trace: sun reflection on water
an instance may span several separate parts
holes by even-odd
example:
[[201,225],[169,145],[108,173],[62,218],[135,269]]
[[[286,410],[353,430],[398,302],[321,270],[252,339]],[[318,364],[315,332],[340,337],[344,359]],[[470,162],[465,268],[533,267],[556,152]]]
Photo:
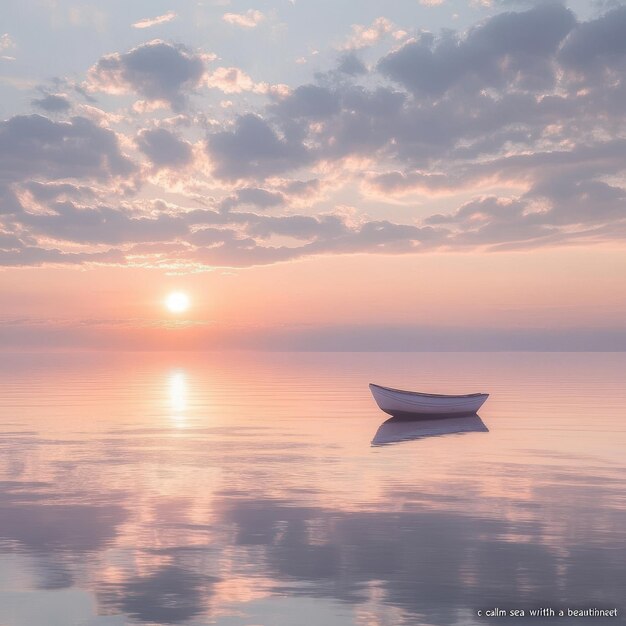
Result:
[[171,419],[174,424],[179,427],[185,426],[186,422],[186,413],[188,405],[188,387],[187,378],[185,372],[181,370],[175,370],[169,374],[169,401],[171,413]]

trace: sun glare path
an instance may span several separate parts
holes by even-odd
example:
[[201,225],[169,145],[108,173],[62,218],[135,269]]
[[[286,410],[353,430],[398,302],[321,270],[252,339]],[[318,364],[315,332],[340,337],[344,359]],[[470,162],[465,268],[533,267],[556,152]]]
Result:
[[185,293],[181,292],[174,292],[169,294],[166,300],[166,306],[170,312],[175,313],[180,313],[184,312],[189,309],[190,303],[189,297]]
[[185,414],[187,407],[187,400],[188,392],[186,374],[182,371],[178,370],[170,373],[169,378],[169,396],[171,412],[171,418],[175,425],[181,427],[185,425]]

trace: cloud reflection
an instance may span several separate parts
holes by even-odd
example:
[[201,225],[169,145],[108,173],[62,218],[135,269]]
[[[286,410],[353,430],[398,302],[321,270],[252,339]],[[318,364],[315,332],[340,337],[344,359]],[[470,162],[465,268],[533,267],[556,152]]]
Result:
[[[40,589],[59,589],[72,587],[76,578],[76,564],[88,554],[94,563],[99,560],[93,556],[103,552],[115,541],[119,528],[128,517],[128,510],[116,501],[122,494],[108,494],[109,498],[100,497],[98,504],[85,503],[57,502],[64,494],[47,491],[37,491],[30,483],[23,483],[23,488],[17,480],[13,485],[0,485],[0,553],[26,554],[35,568],[37,579],[36,587]],[[88,494],[83,494],[84,498],[88,498]]]
[[206,595],[210,593],[211,586],[217,579],[209,576],[205,576],[175,565],[166,565],[153,573],[132,578],[117,586],[112,586],[100,596],[101,603],[111,609],[124,613],[135,620],[148,623],[175,624],[186,621],[204,612],[206,608]]
[[[260,498],[227,503],[224,515],[237,527],[236,542],[258,555],[258,546],[265,546],[265,575],[275,579],[274,592],[316,597],[328,597],[358,605],[364,604],[373,583],[381,590],[379,602],[405,611],[403,623],[413,624],[416,615],[425,623],[447,626],[462,622],[460,617],[484,606],[532,607],[539,601],[554,606],[570,605],[584,598],[585,602],[610,603],[620,596],[620,581],[624,581],[626,546],[613,542],[611,550],[582,550],[570,543],[557,548],[544,542],[545,525],[538,521],[511,521],[445,510],[383,511],[343,511],[299,506],[293,502]],[[624,519],[623,512],[614,511],[610,525],[615,533]]]

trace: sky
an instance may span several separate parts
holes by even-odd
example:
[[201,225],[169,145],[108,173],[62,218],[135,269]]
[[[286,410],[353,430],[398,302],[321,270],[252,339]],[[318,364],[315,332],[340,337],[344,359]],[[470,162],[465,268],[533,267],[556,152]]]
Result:
[[[626,350],[626,190],[625,186],[626,6],[616,2],[477,0],[316,1],[150,0],[91,2],[56,0],[7,0],[0,6],[0,349],[225,349],[230,348],[326,350]],[[182,315],[168,312],[163,303],[172,290],[188,293],[192,307]]]

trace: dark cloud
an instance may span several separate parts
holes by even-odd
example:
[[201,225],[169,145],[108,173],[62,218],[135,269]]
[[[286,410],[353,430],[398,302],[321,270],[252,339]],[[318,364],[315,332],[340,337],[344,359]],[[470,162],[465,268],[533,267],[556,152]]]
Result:
[[277,247],[261,246],[251,239],[242,239],[244,240],[227,241],[219,245],[208,247],[199,247],[189,255],[192,260],[200,264],[219,267],[241,268],[271,264],[288,261],[299,257],[299,250],[295,250],[286,246]]
[[8,251],[13,250],[18,250],[24,247],[22,242],[15,234],[0,231],[0,250]]
[[305,85],[297,88],[287,97],[282,100],[274,109],[279,115],[291,118],[304,118],[313,120],[327,118],[339,111],[339,98],[337,94],[333,92],[328,88],[316,85]]
[[600,241],[610,239],[609,230],[596,228],[611,222],[613,226],[612,238],[624,238],[619,225],[626,225],[626,189],[598,181],[586,180],[573,181],[569,175],[546,177],[533,186],[530,191],[518,199],[487,197],[471,201],[463,205],[453,214],[431,216],[425,220],[426,224],[455,226],[456,230],[451,236],[451,241],[458,245],[493,245],[497,249],[503,249],[504,242],[508,245],[524,243],[528,247],[588,240],[594,234]]
[[290,196],[299,197],[318,192],[321,186],[319,179],[313,179],[306,181],[292,180],[285,183],[281,186],[282,191]]
[[442,189],[445,190],[450,188],[454,183],[453,178],[449,175],[438,173],[432,173],[391,171],[372,175],[367,179],[368,184],[381,193],[401,194],[407,192],[418,190],[435,191]]
[[578,224],[616,222],[626,218],[626,189],[615,185],[611,185],[603,181],[587,180],[573,180],[568,176],[558,178],[544,179],[532,187],[526,198],[540,197],[551,201],[552,206],[549,210],[525,216],[525,219],[562,226]]
[[71,104],[67,97],[55,94],[48,94],[40,98],[31,100],[31,103],[35,106],[49,113],[61,113],[66,112],[71,108]]
[[285,196],[279,192],[272,192],[265,189],[253,187],[246,187],[238,190],[232,195],[224,199],[220,204],[221,210],[229,210],[242,205],[249,205],[264,209],[281,206],[285,203]]
[[109,264],[125,264],[125,256],[120,250],[109,250],[102,252],[65,252],[55,248],[51,249],[34,246],[26,246],[16,250],[6,251],[0,250],[0,266],[9,267],[18,267],[52,265],[80,265],[92,263]]
[[[199,247],[210,246],[235,241],[237,238],[237,232],[232,229],[216,228],[209,227],[196,230],[188,236],[187,240],[191,243]],[[252,240],[248,240],[248,245],[253,244]]]
[[46,183],[31,181],[22,185],[22,187],[30,192],[36,200],[43,202],[47,202],[61,198],[67,199],[72,198],[90,198],[95,196],[94,190],[87,186],[81,186],[68,183]]
[[282,138],[265,120],[256,115],[248,114],[237,118],[234,129],[208,135],[207,148],[213,163],[213,174],[220,178],[234,180],[242,178],[261,178],[295,169],[310,161],[310,157],[299,136],[293,137],[286,133]]
[[184,166],[190,163],[192,159],[192,148],[189,143],[177,137],[174,133],[162,128],[147,130],[142,130],[137,137],[136,142],[138,147],[150,160],[157,170],[164,167],[176,168]]
[[[164,254],[173,257],[185,252],[188,251],[189,247],[186,243],[180,242],[145,242],[143,243],[136,244],[128,248],[126,252],[131,255],[162,255]],[[193,235],[189,235],[188,239],[189,241]]]
[[359,59],[357,55],[353,53],[346,53],[341,58],[337,68],[339,72],[352,76],[362,75],[367,73],[367,69],[363,62]]
[[256,188],[242,188],[236,192],[237,199],[240,204],[249,204],[265,208],[278,206],[284,203],[285,199],[281,193],[273,192],[264,189]]
[[626,6],[619,6],[596,19],[580,24],[570,34],[559,52],[559,59],[564,66],[570,69],[587,73],[597,71],[603,72],[611,67],[624,70],[626,61]]
[[167,102],[175,110],[182,109],[186,103],[187,94],[199,85],[204,73],[204,63],[202,58],[181,45],[175,45],[159,40],[155,40],[139,46],[124,54],[116,53],[102,57],[90,71],[90,78],[95,88],[113,92],[130,90],[151,101],[160,100]]
[[[206,248],[200,248],[191,255],[194,260],[211,265],[230,267],[245,267],[270,264],[323,254],[350,254],[361,253],[402,254],[431,249],[445,242],[447,230],[429,226],[421,227],[394,224],[388,221],[368,222],[353,228],[348,227],[339,217],[312,218],[304,216],[291,216],[277,217],[243,214],[239,219],[247,225],[247,230],[253,237],[247,238],[228,239],[221,244]],[[307,241],[300,246],[263,246],[254,237],[264,239],[273,235],[286,236]],[[215,243],[217,233],[210,232],[211,243]]]
[[[398,224],[383,220],[349,225],[341,215],[306,216],[302,215],[271,216],[241,211],[216,211],[200,209],[184,212],[143,214],[105,206],[83,207],[67,200],[50,203],[46,213],[23,212],[12,217],[11,225],[29,234],[33,242],[43,240],[74,244],[113,245],[118,249],[99,253],[74,253],[32,245],[24,246],[8,232],[6,241],[12,245],[0,257],[0,263],[7,265],[36,265],[46,263],[112,262],[123,263],[127,254],[159,254],[184,263],[200,263],[228,267],[245,267],[278,262],[322,254],[368,253],[401,254],[434,247],[444,243],[448,230],[427,225],[423,227]],[[272,236],[287,237],[302,241],[301,245],[292,246],[261,245]]]
[[186,234],[189,228],[182,218],[163,214],[153,217],[133,216],[122,210],[103,206],[92,208],[79,208],[70,201],[56,203],[50,206],[54,213],[41,214],[25,213],[20,215],[18,221],[34,234],[59,241],[70,241],[76,243],[103,244],[119,244],[131,242],[167,241]]
[[249,222],[248,232],[251,236],[266,239],[273,235],[287,236],[307,240],[318,238],[334,238],[348,233],[348,228],[340,217],[331,215],[316,217],[300,215],[291,215],[289,216],[255,216]]
[[[65,179],[79,179],[89,181],[102,181],[116,177],[127,177],[136,170],[134,164],[122,154],[117,137],[112,131],[101,127],[82,117],[73,117],[70,121],[56,122],[40,115],[14,116],[0,123],[0,214],[14,214],[22,212],[23,208],[16,193],[21,182],[37,199],[53,195],[53,187],[45,187],[44,182]],[[74,195],[71,186],[56,187],[56,192]],[[83,185],[82,190],[89,195]],[[39,183],[32,180],[39,179]]]
[[465,246],[484,246],[505,240],[509,242],[530,241],[539,242],[553,236],[556,231],[554,227],[545,221],[540,222],[526,216],[527,204],[523,202],[493,197],[489,197],[479,200],[468,202],[452,215],[433,215],[425,221],[432,225],[451,224],[456,224],[457,228],[451,238],[456,245]]
[[448,215],[433,215],[425,219],[426,224],[437,224],[476,220],[483,218],[497,218],[510,220],[519,217],[524,211],[526,207],[525,203],[517,201],[509,201],[500,199],[492,196],[470,201],[460,207],[454,214]]
[[424,34],[383,58],[378,65],[380,71],[418,95],[440,96],[453,87],[459,85],[465,90],[475,91],[489,87],[500,88],[512,84],[535,90],[553,86],[554,76],[548,60],[556,51],[560,43],[574,26],[576,22],[574,14],[559,3],[545,3],[520,13],[507,12],[496,15],[480,25],[471,29],[463,39],[451,31],[446,31],[437,39],[431,34]]
[[12,214],[21,212],[23,208],[13,190],[7,186],[3,186],[0,181],[0,215]]
[[134,170],[134,166],[121,152],[116,135],[110,130],[100,127],[84,117],[74,117],[68,122],[56,122],[39,115],[17,116],[0,123],[0,181],[12,182],[33,178],[56,180],[67,178],[105,180],[113,176],[126,176]]
[[402,128],[406,123],[405,94],[386,88],[378,88],[370,90],[355,85],[341,90],[341,111],[326,123],[322,132],[316,136],[318,158],[337,159],[352,155],[371,155],[375,152],[393,144],[398,136],[406,136],[409,128]]
[[366,222],[355,229],[351,229],[340,237],[313,242],[306,247],[310,253],[316,252],[349,253],[367,252],[389,254],[397,254],[413,252],[444,243],[447,231],[441,229],[436,229],[429,226],[421,227],[403,224],[397,224],[384,220]]

